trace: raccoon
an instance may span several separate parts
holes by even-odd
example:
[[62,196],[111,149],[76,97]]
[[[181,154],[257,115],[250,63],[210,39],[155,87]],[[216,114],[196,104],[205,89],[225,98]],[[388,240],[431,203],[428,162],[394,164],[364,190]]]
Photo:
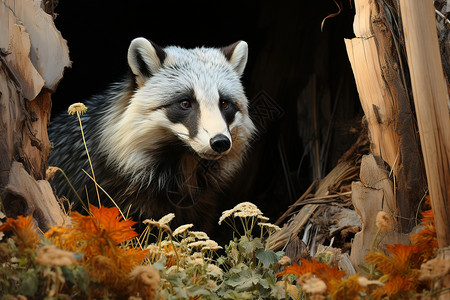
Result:
[[[240,79],[247,62],[248,47],[246,42],[240,41],[223,48],[211,48],[203,47],[188,49],[172,46],[163,48],[144,38],[136,38],[130,44],[127,57],[130,72],[123,80],[112,85],[107,92],[84,101],[88,111],[82,118],[83,129],[97,182],[115,201],[124,212],[130,212],[134,220],[138,221],[147,218],[157,219],[170,212],[176,213],[176,224],[194,223],[205,230],[217,215],[216,209],[217,205],[216,195],[227,186],[240,167],[256,128],[248,114],[248,102]],[[49,128],[49,138],[55,144],[48,161],[50,165],[60,167],[66,174],[80,195],[88,195],[91,203],[96,203],[95,185],[83,171],[91,172],[77,121],[63,113],[55,117]],[[66,195],[72,200],[74,196],[64,177],[60,175],[52,181],[58,195]],[[102,204],[112,205],[111,201],[100,191]]]

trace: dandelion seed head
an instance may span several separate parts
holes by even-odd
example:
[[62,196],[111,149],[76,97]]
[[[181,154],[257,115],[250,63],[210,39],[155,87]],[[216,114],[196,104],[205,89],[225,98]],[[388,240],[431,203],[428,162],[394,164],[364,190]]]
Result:
[[287,256],[283,256],[278,262],[279,265],[283,266],[290,265],[291,263],[291,259]]
[[378,229],[382,232],[386,233],[392,231],[393,229],[393,222],[391,216],[387,213],[383,211],[379,211],[376,217],[376,225]]
[[301,286],[303,290],[304,291],[308,294],[322,294],[326,292],[327,288],[325,282],[318,278],[313,277],[308,279],[307,279]]
[[38,253],[37,262],[43,265],[54,266],[68,266],[77,263],[77,259],[75,257],[73,252],[62,250],[53,245],[46,245],[39,249]]
[[130,272],[129,276],[133,291],[139,292],[145,299],[154,299],[155,295],[160,283],[160,276],[159,272],[156,268],[151,265],[140,265],[142,266],[137,266]]
[[46,180],[50,180],[54,177],[56,173],[59,169],[58,167],[50,166],[49,166],[46,171]]
[[82,115],[87,112],[87,107],[82,103],[75,103],[71,105],[70,105],[68,109],[68,113],[69,115],[73,115],[78,113],[78,114]]

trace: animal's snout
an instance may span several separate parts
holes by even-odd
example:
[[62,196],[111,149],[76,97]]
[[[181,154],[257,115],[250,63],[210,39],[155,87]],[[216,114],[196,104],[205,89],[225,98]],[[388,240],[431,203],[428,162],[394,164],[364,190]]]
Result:
[[210,145],[213,150],[219,153],[222,153],[228,150],[231,146],[231,142],[228,138],[228,137],[222,134],[219,134],[210,139]]

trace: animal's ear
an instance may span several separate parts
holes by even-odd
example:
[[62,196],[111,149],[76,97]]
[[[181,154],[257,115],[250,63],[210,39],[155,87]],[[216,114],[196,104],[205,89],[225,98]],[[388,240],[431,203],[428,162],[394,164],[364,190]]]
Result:
[[155,44],[148,40],[140,37],[133,40],[130,45],[128,52],[128,63],[130,67],[133,74],[136,75],[136,80],[139,86],[143,85],[145,81],[160,69],[166,57],[164,50]]
[[221,49],[224,55],[235,70],[241,76],[243,72],[247,62],[248,52],[248,46],[246,42],[244,41],[239,41],[237,42],[232,44],[228,46]]

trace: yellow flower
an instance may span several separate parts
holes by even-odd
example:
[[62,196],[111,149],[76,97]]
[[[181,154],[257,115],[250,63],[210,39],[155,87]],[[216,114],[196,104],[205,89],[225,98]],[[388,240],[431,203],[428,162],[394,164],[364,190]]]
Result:
[[68,109],[68,114],[71,115],[78,114],[82,115],[87,112],[87,107],[82,103],[75,103],[71,105],[70,105]]
[[390,215],[387,213],[383,211],[379,211],[376,217],[376,225],[378,229],[382,232],[386,233],[392,231],[393,229],[393,221]]

